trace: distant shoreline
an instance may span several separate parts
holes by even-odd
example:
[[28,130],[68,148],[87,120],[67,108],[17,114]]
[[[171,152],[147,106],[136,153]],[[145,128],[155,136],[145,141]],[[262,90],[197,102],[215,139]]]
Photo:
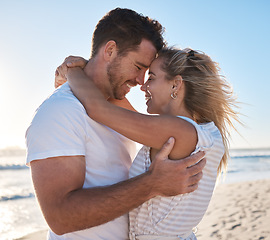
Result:
[[0,157],[15,156],[26,156],[26,150],[25,148],[21,148],[17,146],[12,146],[8,147],[0,149]]

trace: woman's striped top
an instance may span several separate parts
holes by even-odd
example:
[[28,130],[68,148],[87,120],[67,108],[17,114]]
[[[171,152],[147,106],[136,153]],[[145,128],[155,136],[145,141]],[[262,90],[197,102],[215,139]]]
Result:
[[[207,162],[205,167],[203,170],[203,176],[199,184],[198,189],[191,193],[178,195],[173,197],[164,197],[158,196],[144,203],[140,206],[129,213],[130,229],[130,239],[137,239],[133,236],[147,235],[168,236],[176,237],[184,239],[192,233],[192,229],[198,225],[205,213],[209,204],[215,186],[217,175],[217,169],[224,153],[224,147],[221,134],[213,122],[202,124],[198,124],[186,117],[180,117],[193,124],[197,131],[198,141],[194,153],[201,150],[205,151]],[[143,173],[149,169],[151,163],[150,156],[150,147],[143,146],[136,157],[130,169],[129,177],[131,178]]]

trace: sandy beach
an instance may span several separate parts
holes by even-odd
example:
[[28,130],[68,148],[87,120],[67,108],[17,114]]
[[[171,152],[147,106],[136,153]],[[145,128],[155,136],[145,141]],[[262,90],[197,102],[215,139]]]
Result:
[[[220,184],[216,189],[207,212],[204,218],[198,227],[197,234],[196,233],[198,240],[207,240],[211,239],[216,240],[243,240],[241,239],[250,240],[270,240],[270,180],[260,180],[256,181],[228,184]],[[46,240],[46,231],[36,232],[19,239],[22,240]]]
[[198,240],[216,239],[221,240],[225,240],[229,239],[238,240],[242,239],[249,240],[270,240],[270,180],[260,180],[256,181],[230,184],[222,184],[217,187],[207,212],[202,221],[199,225],[197,235]]

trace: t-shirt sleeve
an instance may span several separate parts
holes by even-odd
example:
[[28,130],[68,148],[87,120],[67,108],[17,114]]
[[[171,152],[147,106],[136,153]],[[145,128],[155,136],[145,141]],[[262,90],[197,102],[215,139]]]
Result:
[[86,134],[85,129],[86,129],[85,112],[83,108],[78,101],[74,101],[74,99],[50,98],[43,103],[37,111],[29,127],[26,132],[27,158],[26,162],[28,165],[31,161],[41,159],[60,156],[66,156],[85,155],[85,138]]

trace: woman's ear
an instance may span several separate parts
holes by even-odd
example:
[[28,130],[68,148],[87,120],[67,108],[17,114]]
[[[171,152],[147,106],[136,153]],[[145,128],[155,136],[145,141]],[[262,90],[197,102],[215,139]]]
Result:
[[172,88],[174,92],[178,92],[181,88],[183,84],[183,80],[181,76],[180,75],[176,75],[178,76],[175,76],[173,80],[173,84]]
[[104,48],[103,54],[105,61],[109,62],[117,56],[117,46],[115,41],[111,40],[107,42]]

